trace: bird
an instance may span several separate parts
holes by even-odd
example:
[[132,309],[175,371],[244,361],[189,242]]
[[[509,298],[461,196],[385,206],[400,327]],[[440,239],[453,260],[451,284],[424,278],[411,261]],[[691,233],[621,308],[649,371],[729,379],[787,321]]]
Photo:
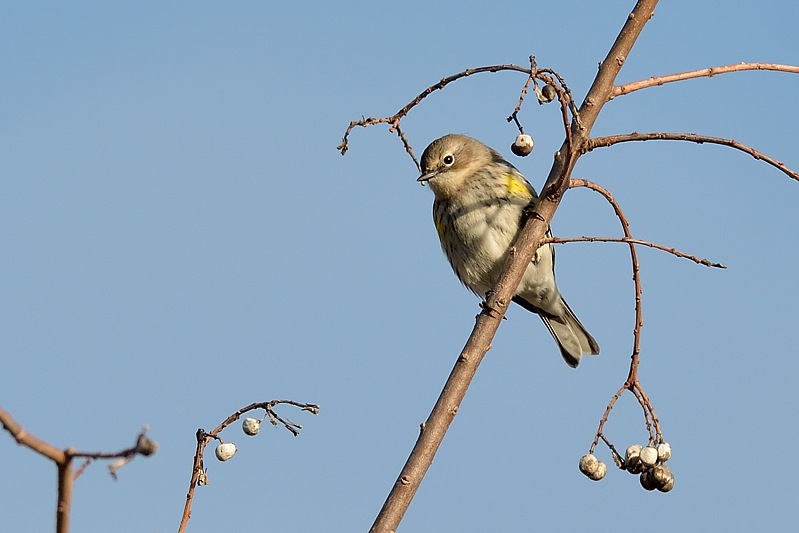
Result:
[[[432,141],[424,151],[420,163],[421,175],[416,181],[428,185],[434,194],[433,219],[442,249],[458,279],[469,289],[480,297],[484,297],[496,284],[512,244],[521,230],[524,210],[537,196],[533,187],[521,173],[495,150],[475,139],[462,134],[449,134]],[[599,346],[570,308],[557,287],[554,270],[555,260],[554,245],[550,243],[539,248],[525,271],[512,301],[527,310],[540,316],[556,343],[565,362],[575,369],[584,354],[599,355]]]

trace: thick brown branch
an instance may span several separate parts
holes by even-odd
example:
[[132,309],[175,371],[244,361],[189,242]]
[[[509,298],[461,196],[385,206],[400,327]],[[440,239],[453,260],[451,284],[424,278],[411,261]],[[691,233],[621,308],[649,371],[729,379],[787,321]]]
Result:
[[596,148],[607,147],[624,142],[658,140],[685,141],[700,144],[706,143],[727,146],[743,152],[776,168],[793,179],[799,181],[799,174],[788,167],[782,162],[762,153],[747,145],[733,139],[727,139],[689,133],[651,132],[646,133],[632,132],[633,133],[593,138],[584,145],[587,152]]
[[623,85],[615,86],[610,97],[612,99],[618,96],[624,95],[639,90],[655,86],[660,86],[668,83],[703,77],[712,77],[721,74],[736,72],[756,70],[766,70],[793,73],[799,73],[799,66],[786,65],[766,63],[747,63],[743,62],[737,64],[714,67],[662,76],[654,76],[645,80],[628,83]]

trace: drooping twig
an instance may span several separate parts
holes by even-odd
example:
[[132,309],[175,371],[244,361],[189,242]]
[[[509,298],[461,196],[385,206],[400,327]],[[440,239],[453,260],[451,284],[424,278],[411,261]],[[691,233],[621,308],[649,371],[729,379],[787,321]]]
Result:
[[703,77],[711,77],[722,74],[734,72],[757,70],[764,70],[777,71],[791,73],[799,73],[799,66],[786,65],[767,63],[749,63],[743,62],[737,64],[714,67],[679,73],[662,76],[654,76],[647,79],[616,86],[614,88],[610,97],[612,99],[622,95],[629,94],[635,91],[674,82]]
[[[631,358],[631,364],[627,384],[636,383],[640,348],[640,330],[643,325],[642,300],[642,291],[640,275],[640,265],[638,259],[636,247],[634,242],[628,242],[630,252],[634,286],[635,290],[635,319],[633,352]],[[634,240],[631,233],[629,221],[616,201],[608,190],[595,183],[582,179],[570,179],[570,186],[574,188],[579,187],[584,187],[599,193],[609,202],[623,230],[624,238],[630,241]]]
[[[640,275],[640,266],[637,255],[636,244],[643,244],[649,246],[653,244],[633,238],[631,232],[629,222],[619,205],[608,190],[592,182],[582,179],[570,179],[570,187],[584,187],[599,193],[608,201],[620,223],[625,237],[619,240],[627,243],[630,250],[635,296],[635,319],[633,348],[628,376],[624,383],[610,400],[601,418],[592,444],[589,453],[593,453],[600,439],[609,444],[604,434],[604,427],[614,406],[625,390],[629,390],[636,398],[644,413],[645,423],[650,435],[650,442],[656,441],[662,441],[662,433],[657,415],[638,378],[638,371],[640,351],[640,336],[643,325],[642,296],[642,289]],[[723,268],[721,264],[713,264],[675,250],[654,245],[654,247],[707,266],[715,266]],[[615,462],[619,465],[619,455],[615,448],[610,447]]]
[[524,100],[529,90],[530,85],[535,83],[535,77],[534,73],[537,71],[536,62],[534,56],[530,56],[530,70],[526,81],[521,90],[518,101],[512,113],[507,119],[508,122],[514,121],[520,133],[524,133],[523,127],[518,120],[518,114],[521,110]]
[[239,409],[225,419],[210,433],[201,428],[195,434],[197,443],[193,461],[192,473],[178,532],[181,533],[185,532],[189,520],[196,487],[209,484],[209,480],[204,465],[204,453],[207,446],[212,440],[220,440],[219,435],[223,430],[238,420],[243,414],[255,410],[265,410],[265,417],[269,418],[271,424],[275,426],[282,425],[296,437],[302,426],[281,417],[274,411],[275,406],[283,404],[293,406],[316,415],[319,411],[319,406],[315,404],[305,404],[290,400],[274,400],[267,402],[256,402]]
[[445,87],[453,82],[466,77],[481,73],[494,73],[502,71],[513,71],[527,74],[528,78],[522,90],[518,104],[508,121],[515,120],[519,130],[523,129],[517,118],[518,113],[531,82],[537,79],[552,86],[556,91],[560,104],[567,141],[571,147],[571,132],[568,111],[572,111],[572,119],[579,123],[579,115],[570,92],[563,79],[558,73],[551,69],[538,69],[535,64],[535,58],[530,56],[531,67],[527,68],[512,64],[493,65],[467,69],[456,74],[443,78],[439,82],[428,87],[392,116],[376,118],[374,117],[364,118],[350,122],[343,136],[342,142],[336,147],[343,156],[349,149],[349,135],[355,127],[366,127],[378,124],[389,124],[389,131],[397,133],[406,151],[420,171],[420,166],[409,142],[400,128],[400,121],[416,106],[432,93]]
[[[561,113],[567,144],[571,146],[571,133],[570,124],[571,120],[579,121],[579,115],[571,93],[562,76],[551,68],[538,69],[534,56],[530,56],[530,69],[527,80],[522,88],[518,101],[507,121],[515,123],[520,133],[524,133],[524,129],[518,118],[521,109],[531,84],[533,85],[540,104],[548,103],[551,99],[546,99],[537,85],[537,81],[542,81],[554,91],[561,105]],[[568,115],[571,110],[571,116]]]
[[747,145],[733,139],[727,139],[690,133],[652,132],[643,133],[637,132],[632,133],[592,138],[585,145],[586,151],[591,151],[597,148],[612,146],[624,142],[658,140],[685,141],[700,144],[706,143],[727,146],[748,154],[757,160],[761,160],[774,167],[793,179],[799,181],[799,173],[789,168],[782,162],[762,153]]
[[[503,71],[515,71],[529,74],[529,69],[513,64],[505,64],[503,65],[494,65],[468,69],[453,75],[443,78],[439,82],[428,87],[396,113],[388,117],[376,118],[372,117],[351,121],[344,134],[342,141],[337,147],[343,156],[348,151],[349,145],[348,137],[354,127],[365,127],[382,123],[390,124],[389,132],[398,132],[399,121],[425,98],[432,93],[445,87],[456,80],[476,74],[488,72],[493,73]],[[400,135],[406,150],[419,169],[419,164],[412,151],[410,145],[404,137]]]

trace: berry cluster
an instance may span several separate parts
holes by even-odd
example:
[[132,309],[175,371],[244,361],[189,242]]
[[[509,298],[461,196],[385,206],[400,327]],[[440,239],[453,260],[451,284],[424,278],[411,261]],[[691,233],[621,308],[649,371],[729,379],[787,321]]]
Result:
[[655,446],[649,446],[643,447],[637,444],[632,445],[627,448],[622,468],[633,474],[640,475],[639,479],[642,487],[649,491],[657,489],[662,492],[670,492],[674,486],[674,477],[669,467],[664,464],[671,456],[671,448],[668,443],[663,442]]
[[[619,464],[620,468],[626,470],[632,474],[639,475],[641,485],[648,491],[657,490],[664,493],[671,491],[674,486],[674,477],[669,467],[664,464],[671,456],[671,446],[664,441],[655,446],[651,445],[643,447],[637,443],[627,448],[624,460]],[[607,465],[597,458],[590,452],[582,457],[579,464],[580,471],[590,479],[596,481],[602,480],[607,472]]]

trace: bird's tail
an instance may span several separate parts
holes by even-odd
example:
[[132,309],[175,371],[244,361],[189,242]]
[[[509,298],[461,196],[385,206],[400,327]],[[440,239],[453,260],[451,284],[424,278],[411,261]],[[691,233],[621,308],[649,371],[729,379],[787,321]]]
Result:
[[536,313],[540,316],[556,342],[566,363],[573,368],[578,366],[582,355],[588,354],[593,355],[598,355],[600,350],[596,341],[587,331],[562,297],[560,306],[562,311],[559,315],[549,314],[533,306],[525,300],[515,296],[514,301],[526,309]]

